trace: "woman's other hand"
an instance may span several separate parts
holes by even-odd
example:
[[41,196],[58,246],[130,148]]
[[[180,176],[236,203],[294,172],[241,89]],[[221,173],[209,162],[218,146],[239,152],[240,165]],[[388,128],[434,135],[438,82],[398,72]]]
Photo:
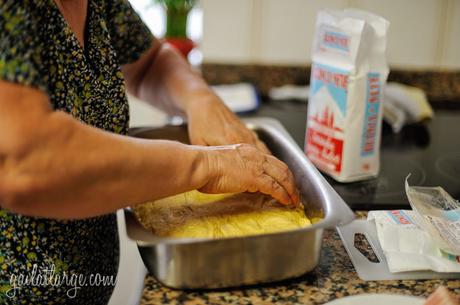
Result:
[[273,156],[265,153],[251,145],[245,144],[235,144],[237,145],[217,146],[204,148],[200,148],[204,154],[204,168],[207,178],[205,184],[198,189],[205,193],[226,193],[249,192],[260,192],[271,196],[284,205],[295,204],[299,204],[300,198],[293,176],[287,165]]
[[154,40],[151,49],[135,62],[123,66],[123,71],[128,91],[136,97],[160,108],[173,115],[186,115],[189,125],[189,136],[192,144],[197,145],[212,146],[243,143],[252,144],[262,151],[268,153],[269,151],[263,142],[259,140],[254,132],[248,129],[210,88],[200,75],[196,73],[178,52],[166,44],[161,44],[158,40]]
[[266,146],[257,136],[256,133],[246,127],[232,111],[213,93],[208,92],[201,96],[198,94],[193,101],[189,102],[187,106],[188,130],[191,143],[195,145],[216,146],[222,145],[243,143],[252,144],[264,153],[271,153]]

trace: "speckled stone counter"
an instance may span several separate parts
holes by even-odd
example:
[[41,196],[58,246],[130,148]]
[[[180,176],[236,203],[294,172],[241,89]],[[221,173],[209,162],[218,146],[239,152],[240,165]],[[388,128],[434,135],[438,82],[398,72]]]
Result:
[[443,285],[460,297],[460,280],[415,280],[393,281],[381,281],[365,282],[358,277],[337,233],[335,230],[326,230],[324,236],[321,259],[320,263],[314,271],[299,278],[281,282],[236,289],[213,291],[180,291],[167,288],[158,283],[155,279],[148,275],[145,280],[145,285],[141,305],[162,304],[323,304],[334,299],[349,295],[353,295],[365,293],[388,293],[419,296],[428,296],[439,285]]

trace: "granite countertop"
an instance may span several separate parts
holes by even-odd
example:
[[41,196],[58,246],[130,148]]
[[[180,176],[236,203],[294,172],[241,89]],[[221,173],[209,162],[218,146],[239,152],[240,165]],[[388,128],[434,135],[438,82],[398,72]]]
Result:
[[435,290],[437,286],[443,285],[460,297],[460,280],[416,280],[364,281],[359,278],[343,246],[339,236],[334,229],[324,231],[324,236],[320,263],[315,270],[301,277],[281,282],[227,290],[209,291],[183,291],[166,288],[159,283],[150,275],[146,276],[141,305],[160,304],[322,304],[340,297],[365,293],[388,293],[426,297]]

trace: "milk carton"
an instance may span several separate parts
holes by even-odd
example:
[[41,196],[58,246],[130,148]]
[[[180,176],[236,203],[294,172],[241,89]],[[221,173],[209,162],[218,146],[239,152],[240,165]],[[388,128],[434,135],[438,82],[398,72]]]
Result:
[[389,22],[383,18],[366,12],[355,10],[343,11],[320,11],[317,16],[316,29],[312,52],[312,64],[305,149],[306,156],[321,170],[341,182],[349,182],[374,177],[379,173],[379,159],[380,137],[382,117],[383,89],[389,70],[385,59],[386,39]]

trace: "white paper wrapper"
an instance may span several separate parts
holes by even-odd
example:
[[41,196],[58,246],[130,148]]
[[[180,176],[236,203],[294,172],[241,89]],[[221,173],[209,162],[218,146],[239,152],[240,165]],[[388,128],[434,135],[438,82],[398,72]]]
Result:
[[370,211],[368,215],[368,219],[375,219],[378,237],[380,243],[386,258],[390,272],[400,272],[430,270],[438,272],[460,272],[460,257],[448,254],[440,250],[436,243],[430,238],[429,234],[418,225],[416,212],[409,210],[395,210],[391,211]]

